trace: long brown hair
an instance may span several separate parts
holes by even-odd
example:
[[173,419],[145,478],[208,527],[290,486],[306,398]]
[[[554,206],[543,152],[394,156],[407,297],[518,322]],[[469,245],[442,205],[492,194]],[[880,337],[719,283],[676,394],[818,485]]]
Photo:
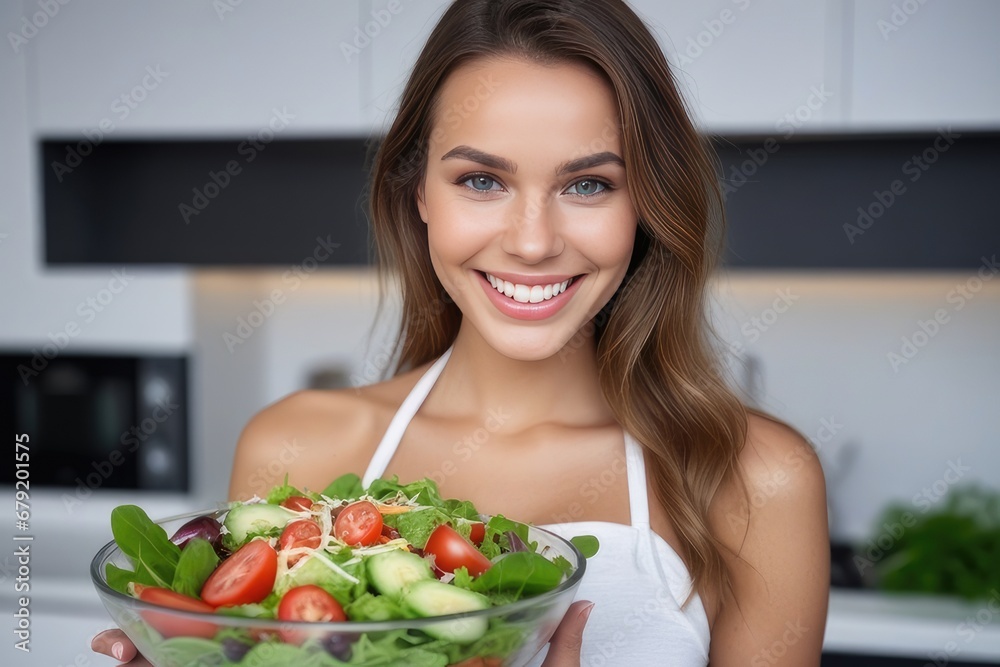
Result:
[[719,543],[709,530],[709,506],[721,484],[738,472],[738,456],[747,435],[747,411],[735,394],[728,388],[711,345],[705,306],[705,288],[721,248],[723,208],[714,153],[692,124],[663,53],[645,24],[621,0],[455,0],[442,16],[418,58],[402,94],[399,111],[379,147],[373,166],[370,207],[383,280],[396,278],[402,293],[402,319],[396,351],[400,371],[439,357],[456,339],[462,315],[436,277],[429,256],[427,232],[414,201],[424,175],[428,143],[440,87],[453,70],[477,58],[516,57],[542,63],[582,62],[602,73],[617,94],[629,192],[639,219],[632,259],[622,286],[594,321],[600,379],[605,397],[619,421],[647,450],[656,496],[664,506],[683,545],[682,553],[694,583],[692,591],[729,589],[730,579]]

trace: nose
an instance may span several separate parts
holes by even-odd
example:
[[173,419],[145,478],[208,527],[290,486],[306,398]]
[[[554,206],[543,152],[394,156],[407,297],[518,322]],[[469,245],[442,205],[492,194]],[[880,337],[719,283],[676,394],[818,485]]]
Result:
[[526,263],[533,264],[561,253],[565,244],[558,230],[558,216],[551,198],[540,196],[525,197],[520,206],[512,206],[506,217],[501,248],[507,253],[519,257]]

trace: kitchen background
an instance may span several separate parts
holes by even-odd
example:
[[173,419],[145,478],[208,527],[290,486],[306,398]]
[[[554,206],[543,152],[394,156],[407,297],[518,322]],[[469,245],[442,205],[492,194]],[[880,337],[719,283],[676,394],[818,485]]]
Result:
[[[85,238],[63,245],[61,261],[52,235],[72,232],[45,218],[48,179],[72,181],[116,141],[227,140],[234,160],[247,138],[350,140],[351,151],[380,134],[423,39],[447,3],[429,0],[269,3],[242,1],[132,3],[110,0],[83,3],[22,1],[0,5],[0,21],[9,42],[0,59],[0,351],[32,357],[47,344],[60,346],[52,362],[78,355],[160,356],[186,358],[186,396],[178,410],[186,426],[189,474],[188,492],[115,488],[115,474],[88,477],[107,457],[94,456],[85,485],[32,486],[32,654],[4,647],[4,664],[113,664],[88,654],[89,636],[109,624],[88,581],[89,556],[110,537],[108,512],[120,502],[138,502],[160,517],[214,504],[224,498],[235,441],[248,418],[266,404],[302,387],[375,382],[387,369],[393,311],[374,327],[378,287],[372,271],[356,261],[339,266],[336,227],[331,238],[302,235],[298,250],[253,262],[245,238],[235,233],[213,239],[220,263],[193,258],[144,264],[86,259]],[[910,182],[904,156],[888,177],[875,177],[853,205],[871,213],[871,223],[856,215],[835,225],[836,262],[789,245],[781,260],[733,261],[714,283],[713,315],[737,382],[757,404],[783,417],[809,437],[825,462],[834,540],[867,548],[883,508],[896,501],[917,515],[940,508],[949,489],[973,482],[1000,489],[1000,353],[999,215],[984,204],[972,224],[965,217],[967,192],[953,195],[962,220],[948,216],[948,193],[939,186],[934,199],[944,212],[934,225],[856,263],[850,258],[879,242],[879,219],[894,177],[906,181],[908,190],[892,195],[900,204],[920,198],[920,188],[959,163],[964,145],[994,148],[1000,127],[1000,4],[986,0],[715,0],[691,3],[638,0],[631,3],[656,29],[702,129],[747,151],[725,175],[744,192],[779,168],[780,149],[747,166],[761,148],[848,143],[863,138],[907,137],[923,146],[927,179]],[[1000,606],[955,602],[897,603],[891,598],[837,590],[826,638],[830,652],[971,662],[1000,661]],[[14,609],[15,558],[0,555],[0,596]],[[935,252],[949,243],[949,233],[976,250],[956,259]],[[770,219],[754,220],[773,249],[786,247]],[[784,211],[804,229],[823,217],[821,210]],[[41,155],[45,139],[62,155],[64,174]],[[45,442],[34,441],[32,468],[42,475]],[[976,632],[968,640],[957,626],[981,611]],[[200,221],[195,213],[187,224],[176,215],[178,237]],[[345,215],[353,225],[357,201],[347,201]]]

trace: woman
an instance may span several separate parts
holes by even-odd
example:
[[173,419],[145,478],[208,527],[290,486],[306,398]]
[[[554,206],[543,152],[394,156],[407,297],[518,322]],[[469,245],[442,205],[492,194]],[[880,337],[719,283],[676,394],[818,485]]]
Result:
[[[355,390],[298,392],[264,409],[248,424],[239,442],[230,488],[232,499],[253,496],[254,471],[277,460],[276,444],[295,439],[303,453],[286,467],[292,485],[317,489],[342,472],[365,470],[367,476],[434,477],[446,497],[467,498],[485,513],[501,513],[567,534],[596,533],[603,544],[544,659],[545,666],[655,664],[684,665],[818,665],[827,607],[829,555],[823,476],[815,455],[798,433],[763,415],[748,411],[726,386],[710,346],[704,314],[704,291],[718,250],[722,204],[711,154],[688,118],[667,64],[651,33],[625,4],[617,0],[456,0],[435,27],[404,90],[399,111],[375,158],[370,204],[382,270],[400,282],[403,316],[398,346],[400,372],[390,380]],[[94,638],[102,653],[121,641],[125,660],[135,648],[116,630]]]

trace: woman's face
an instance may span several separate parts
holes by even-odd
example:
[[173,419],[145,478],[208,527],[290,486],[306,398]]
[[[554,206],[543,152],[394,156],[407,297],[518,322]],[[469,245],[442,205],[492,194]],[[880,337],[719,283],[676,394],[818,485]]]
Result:
[[471,325],[494,348],[512,358],[531,360],[547,358],[560,350],[612,297],[625,275],[635,240],[636,216],[628,191],[622,152],[616,100],[612,89],[597,75],[580,64],[540,65],[517,60],[490,59],[470,63],[453,72],[443,84],[428,147],[426,176],[416,204],[428,229],[430,255],[438,278],[463,314],[463,328]]

